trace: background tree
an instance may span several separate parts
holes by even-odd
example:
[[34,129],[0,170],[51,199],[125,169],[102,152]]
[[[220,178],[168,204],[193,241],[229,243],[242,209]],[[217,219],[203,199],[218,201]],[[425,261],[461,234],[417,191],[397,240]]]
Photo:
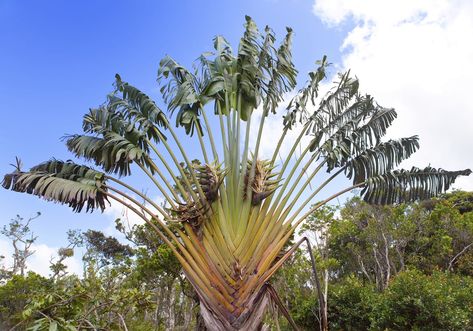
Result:
[[[336,219],[335,215],[338,211],[337,207],[330,205],[324,205],[316,210],[310,215],[309,215],[300,228],[299,235],[303,236],[307,236],[312,243],[312,247],[314,247],[314,254],[316,258],[318,268],[321,273],[321,282],[323,285],[323,300],[319,300],[319,303],[321,312],[319,315],[327,316],[328,314],[328,290],[329,282],[338,265],[338,261],[330,256],[330,243],[331,239],[329,231],[332,224]],[[320,320],[323,316],[319,316]]]
[[[404,330],[408,329],[431,330],[469,330],[473,325],[473,306],[464,303],[472,299],[471,285],[473,280],[471,272],[459,266],[471,265],[472,258],[464,248],[473,242],[472,220],[468,199],[471,193],[456,191],[439,198],[412,204],[403,204],[395,206],[371,206],[357,198],[349,199],[341,208],[339,215],[335,215],[325,231],[330,237],[327,249],[334,262],[328,292],[328,319],[332,329],[355,330]],[[299,325],[309,328],[318,304],[307,292],[294,291],[300,295],[295,301],[299,306],[290,308]],[[448,266],[455,256],[464,261],[453,268]],[[390,280],[385,283],[389,264],[390,268]],[[313,219],[308,219],[307,228],[313,227]],[[304,289],[304,278],[298,286]],[[304,273],[296,272],[295,279]],[[381,212],[383,217],[376,218]]]
[[[396,115],[394,109],[382,107],[370,96],[359,93],[359,82],[347,72],[339,75],[332,89],[320,98],[317,87],[324,78],[328,62],[324,56],[315,72],[310,72],[308,82],[289,103],[280,137],[270,137],[277,142],[271,159],[263,160],[259,154],[266,118],[274,114],[283,100],[284,95],[296,87],[296,73],[291,52],[292,29],[288,28],[285,38],[276,47],[274,33],[268,26],[261,33],[251,17],[246,17],[245,30],[236,53],[222,36],[214,38],[214,52],[201,55],[193,71],[187,70],[169,56],[160,61],[158,76],[164,100],[179,126],[191,137],[196,135],[200,152],[201,167],[193,164],[187,150],[163,111],[144,93],[116,76],[115,89],[104,104],[86,114],[83,121],[84,134],[66,137],[66,144],[71,152],[102,167],[104,173],[69,161],[50,160],[24,172],[19,165],[14,172],[4,177],[3,186],[8,189],[32,194],[69,205],[76,212],[106,208],[110,200],[119,202],[137,214],[173,252],[198,295],[202,317],[210,330],[253,330],[259,328],[269,302],[275,298],[268,282],[301,242],[284,253],[280,254],[300,224],[316,210],[333,199],[356,188],[360,188],[362,197],[371,203],[385,204],[429,198],[447,190],[459,175],[470,175],[471,170],[451,171],[431,168],[404,170],[394,170],[397,165],[418,149],[418,139],[414,136],[397,140],[381,141]],[[112,175],[130,176],[132,163],[145,174],[164,198],[166,208],[159,205],[139,190]],[[293,129],[299,132],[290,152],[281,163],[276,160],[288,132]],[[353,182],[340,192],[323,192],[328,184],[343,173]],[[310,190],[312,180],[324,169],[330,174],[314,190]],[[258,131],[254,145],[250,145],[251,121],[256,121]],[[307,177],[303,176],[312,164],[315,168]],[[304,146],[302,137],[310,136],[310,142]],[[308,208],[316,195],[320,202]],[[296,157],[295,152],[300,145],[302,153]],[[182,159],[188,171],[181,164]]]
[[11,220],[9,224],[4,226],[0,233],[11,241],[13,248],[13,252],[12,256],[13,260],[13,265],[9,273],[14,275],[19,274],[23,277],[27,268],[26,261],[34,252],[31,248],[37,238],[31,230],[30,225],[32,221],[39,217],[42,213],[38,212],[35,216],[30,217],[26,220],[18,214],[16,218]]

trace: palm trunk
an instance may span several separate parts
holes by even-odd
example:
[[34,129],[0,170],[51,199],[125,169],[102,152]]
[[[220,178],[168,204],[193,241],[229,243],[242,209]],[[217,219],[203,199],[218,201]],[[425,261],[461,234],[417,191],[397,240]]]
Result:
[[200,300],[201,315],[205,323],[207,329],[211,331],[256,331],[261,330],[263,317],[270,301],[270,299],[265,287],[263,287],[252,299],[246,309],[239,316],[235,316],[229,311],[227,317],[210,308],[204,300]]

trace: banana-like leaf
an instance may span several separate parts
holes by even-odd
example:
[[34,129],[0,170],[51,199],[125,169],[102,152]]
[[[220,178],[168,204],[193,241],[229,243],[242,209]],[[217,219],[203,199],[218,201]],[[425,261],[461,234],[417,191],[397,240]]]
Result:
[[374,102],[373,98],[368,95],[364,96],[356,95],[355,100],[351,105],[341,112],[316,132],[312,133],[314,137],[311,141],[311,145],[315,147],[319,146],[320,142],[328,139],[338,132],[344,131],[346,127],[354,127],[362,122],[379,109],[379,108]]
[[122,92],[122,96],[119,97],[115,94],[109,98],[109,106],[112,111],[116,113],[120,113],[139,131],[145,132],[148,138],[153,139],[158,142],[161,137],[166,137],[160,128],[166,129],[168,126],[168,119],[164,113],[148,95],[135,87],[123,81],[117,73],[116,78],[116,84],[118,91]]
[[345,173],[348,178],[353,179],[353,184],[355,185],[361,183],[374,176],[382,175],[393,169],[403,161],[411,156],[419,147],[418,136],[411,136],[413,137],[404,138],[397,140],[390,140],[386,142],[378,144],[377,146],[366,150],[349,161],[346,166]]
[[293,30],[288,27],[286,28],[287,32],[286,37],[281,45],[278,49],[277,54],[277,70],[280,74],[283,79],[288,81],[285,83],[281,83],[281,85],[284,89],[285,92],[292,90],[296,85],[297,83],[296,79],[297,75],[297,70],[294,65],[292,61],[292,42]]
[[112,110],[105,106],[100,106],[102,107],[90,109],[88,113],[84,115],[83,120],[82,126],[85,133],[90,133],[100,135],[102,135],[108,132],[114,132],[122,135],[126,132],[132,130],[133,128],[132,124],[127,121],[120,113],[113,112]]
[[107,201],[106,190],[103,186],[105,182],[104,174],[85,166],[75,164],[71,161],[64,162],[55,159],[42,163],[32,168],[27,172],[16,171],[12,173],[5,175],[2,185],[5,189],[36,195],[44,199],[61,203],[66,204],[76,212],[80,212],[85,205],[87,211],[92,211],[96,208],[105,209]]
[[260,48],[259,46],[259,53],[257,61],[258,65],[268,77],[271,73],[271,69],[275,62],[275,58],[276,50],[274,46],[274,43],[276,39],[274,32],[268,25],[265,28],[264,36],[260,36],[264,39]]
[[297,70],[296,70],[292,61],[292,54],[291,50],[292,44],[292,29],[287,28],[287,33],[283,42],[277,50],[275,65],[268,60],[267,68],[269,68],[269,75],[270,79],[265,89],[266,91],[264,99],[264,108],[269,112],[275,113],[278,106],[283,99],[284,93],[290,91],[295,87],[296,83]]
[[267,113],[270,109],[274,113],[277,104],[282,95],[277,95],[278,84],[281,76],[276,67],[276,59],[277,53],[274,44],[276,39],[273,30],[268,26],[266,26],[264,35],[258,58],[258,67],[260,68],[262,77],[266,76],[270,80],[266,85],[262,79],[260,89],[265,91],[266,97],[263,98],[263,107]]
[[[367,149],[377,146],[380,142],[381,137],[385,135],[388,127],[390,126],[397,115],[394,109],[390,109],[378,108],[370,117],[367,122],[361,125],[360,119],[356,119],[348,122],[344,125],[331,137],[324,142],[319,148],[322,152],[322,156],[327,162],[327,170],[328,172],[337,167],[344,166],[350,158],[359,154]],[[313,144],[310,149],[316,148]]]
[[[207,80],[203,80],[205,82],[201,97],[205,97],[216,100],[224,101],[225,92],[230,93],[237,90],[237,80],[229,73],[233,71],[235,66],[236,66],[237,60],[233,55],[232,48],[226,39],[221,36],[214,37],[215,58],[212,60],[205,56],[203,56],[202,66],[207,73]],[[225,105],[222,105],[222,114],[227,114],[227,110]],[[216,105],[214,113],[218,115],[218,110]]]
[[85,132],[95,134],[95,136],[85,135],[76,135],[66,136],[66,144],[69,150],[79,157],[94,161],[96,165],[100,166],[107,172],[117,173],[120,176],[126,176],[130,175],[130,164],[134,161],[139,161],[149,169],[154,174],[154,170],[148,157],[149,149],[148,143],[146,139],[149,134],[146,130],[142,130],[130,121],[137,117],[128,113],[130,120],[124,118],[125,114],[108,106],[103,106],[96,109],[92,109],[84,116],[83,123],[83,128]]
[[309,73],[309,80],[306,86],[300,90],[294,98],[292,98],[287,107],[287,112],[283,119],[284,128],[291,129],[297,122],[304,123],[309,119],[309,111],[307,108],[308,102],[311,101],[311,105],[315,105],[315,100],[318,96],[319,90],[319,85],[322,80],[326,78],[326,68],[331,64],[327,62],[326,55],[321,60],[316,62],[319,66],[315,71]]
[[424,170],[414,167],[410,170],[397,170],[369,178],[363,188],[361,193],[365,201],[374,204],[390,204],[429,199],[449,189],[458,176],[467,176],[471,174],[471,170],[467,169],[459,171],[449,171],[427,167]]
[[145,165],[153,174],[154,172],[149,159],[147,148],[143,149],[137,145],[139,138],[133,141],[130,134],[126,134],[125,137],[113,132],[109,132],[100,137],[81,135],[74,135],[67,137],[66,144],[69,150],[79,157],[94,161],[96,165],[102,167],[104,171],[117,174],[120,176],[127,176],[131,174],[130,166],[133,161],[138,161]]
[[240,118],[245,121],[249,118],[253,109],[256,109],[260,102],[262,97],[262,93],[261,88],[263,84],[262,82],[264,73],[262,72],[266,62],[258,63],[261,51],[265,51],[269,54],[270,50],[265,50],[261,48],[260,43],[262,37],[254,21],[248,15],[246,18],[245,31],[240,41],[237,57],[237,67],[236,71],[240,74],[236,77],[238,80],[238,92],[241,96],[241,101]]
[[337,84],[321,101],[318,108],[316,110],[310,117],[310,130],[314,135],[318,132],[334,119],[336,118],[347,109],[348,105],[351,103],[358,93],[359,85],[358,79],[350,77],[350,70],[344,73],[339,75],[339,80]]
[[214,48],[219,54],[226,55],[232,54],[232,48],[230,44],[224,37],[219,35],[214,38]]
[[202,86],[197,77],[191,73],[186,69],[178,64],[175,60],[167,56],[160,61],[160,67],[158,71],[158,81],[168,79],[167,83],[162,86],[161,90],[164,100],[168,105],[168,109],[172,115],[176,109],[179,109],[176,119],[176,126],[183,126],[188,134],[192,136],[196,127],[202,134],[203,132],[199,117],[201,109],[208,98],[201,97]]

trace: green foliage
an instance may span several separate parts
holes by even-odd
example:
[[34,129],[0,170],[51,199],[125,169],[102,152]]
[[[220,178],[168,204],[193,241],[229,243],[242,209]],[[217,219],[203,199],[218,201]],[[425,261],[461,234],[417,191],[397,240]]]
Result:
[[[328,271],[328,318],[331,330],[469,330],[473,328],[473,258],[468,245],[473,242],[473,211],[468,208],[470,194],[466,192],[453,192],[441,198],[417,204],[379,207],[369,205],[358,198],[350,199],[342,207],[324,206],[310,216],[301,228],[301,233],[319,241],[314,250],[321,282]],[[86,246],[86,271],[83,278],[64,276],[47,279],[31,272],[25,277],[14,275],[0,289],[0,329],[8,329],[19,323],[18,330],[77,330],[92,325],[97,328],[112,329],[124,328],[121,317],[129,330],[164,330],[172,328],[191,328],[196,325],[199,312],[194,291],[183,275],[181,267],[171,250],[159,237],[150,235],[149,225],[137,225],[127,232],[121,221],[117,220],[117,225],[134,246],[125,245],[99,232],[89,231],[80,235],[70,231],[71,244]],[[311,330],[318,321],[319,308],[308,257],[300,248],[271,281],[299,327],[303,330]],[[384,264],[384,235],[387,239],[391,274],[387,279],[385,265],[380,268],[374,258],[373,249],[378,249],[378,263]],[[289,330],[290,326],[281,314],[274,313],[266,319],[270,324],[283,330]],[[72,255],[72,249],[68,248],[62,250],[65,257]],[[384,286],[378,286],[384,280]]]
[[[312,325],[317,315],[317,309],[315,308],[316,296],[311,283],[310,263],[308,259],[300,249],[295,253],[293,258],[287,261],[285,267],[278,271],[272,283],[277,288],[282,300],[286,303],[293,318],[299,326],[308,326]],[[282,326],[286,325],[286,321],[281,321]]]
[[47,279],[31,272],[29,272],[26,276],[16,275],[12,276],[4,285],[0,286],[0,329],[9,329],[24,319],[23,311],[26,306],[32,304],[33,300],[32,293],[39,291],[49,292],[52,288],[53,284],[51,279]]
[[473,192],[459,191],[453,191],[455,192],[444,194],[443,199],[450,203],[451,203],[452,207],[453,207],[458,210],[461,214],[469,212],[473,212]]
[[[332,330],[447,330],[470,330],[473,326],[473,278],[460,276],[438,271],[431,275],[427,275],[417,270],[409,270],[400,273],[394,277],[384,292],[377,291],[374,284],[364,283],[357,277],[353,275],[344,278],[329,286],[329,325]],[[310,330],[316,320],[317,303],[314,295],[300,298],[296,309],[292,311],[294,317],[298,324],[305,329]]]
[[[453,192],[442,198],[417,204],[380,207],[369,205],[358,198],[349,199],[337,214],[336,207],[326,206],[311,215],[301,229],[301,233],[323,244],[316,252],[319,275],[322,283],[324,277],[323,270],[329,270],[328,309],[330,329],[336,330],[470,330],[473,322],[472,273],[473,214],[467,207],[469,194],[462,192]],[[287,302],[296,302],[295,306],[290,305],[291,313],[301,327],[308,329],[318,320],[318,303],[306,271],[295,269],[291,266],[307,263],[306,257],[300,251],[283,271],[285,276],[276,283],[278,290],[288,298]],[[296,289],[288,296],[289,289]]]
[[371,323],[370,318],[373,313],[373,305],[376,303],[378,295],[375,288],[372,284],[365,284],[358,278],[352,275],[345,278],[329,287],[329,317],[330,325],[333,330],[369,330]]
[[91,259],[100,260],[102,264],[113,263],[117,264],[124,261],[134,255],[134,251],[130,246],[122,244],[114,237],[106,236],[100,231],[89,230],[83,234],[88,248],[87,258]]
[[469,330],[473,329],[473,279],[469,277],[462,277],[437,271],[430,275],[426,275],[416,270],[410,270],[400,274],[394,279],[385,292],[381,293],[372,315],[372,328],[376,330]]
[[70,161],[63,162],[58,160],[53,159],[31,168],[28,172],[24,172],[19,169],[12,173],[5,176],[2,184],[5,188],[36,195],[50,201],[54,201],[66,204],[75,211],[80,212],[85,205],[87,211],[92,211],[97,208],[104,209],[108,199],[101,188],[104,183],[104,177],[102,173],[85,166],[78,165]]
[[138,317],[151,306],[150,295],[145,289],[126,285],[127,279],[125,275],[130,269],[117,270],[113,269],[103,272],[100,276],[90,272],[86,278],[80,279],[74,276],[65,277],[57,281],[54,286],[45,291],[37,289],[30,293],[31,303],[27,305],[22,313],[27,322],[33,329],[37,326],[41,330],[54,322],[62,329],[82,329],[91,325],[96,328],[115,329],[121,324],[120,314],[123,318],[133,320]]

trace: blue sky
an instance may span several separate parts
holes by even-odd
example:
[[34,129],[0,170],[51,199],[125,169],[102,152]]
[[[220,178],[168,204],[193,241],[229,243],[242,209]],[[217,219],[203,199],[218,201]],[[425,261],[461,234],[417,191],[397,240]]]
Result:
[[[0,133],[0,174],[10,172],[15,156],[20,156],[27,168],[53,156],[59,159],[72,158],[59,138],[65,134],[81,133],[81,117],[88,109],[103,102],[107,93],[111,91],[115,73],[160,101],[156,77],[159,59],[168,54],[188,67],[200,53],[211,49],[213,36],[223,34],[235,47],[243,30],[244,15],[251,15],[261,28],[269,24],[281,38],[287,25],[294,29],[294,61],[299,71],[299,84],[303,84],[308,71],[314,68],[314,62],[325,54],[340,69],[351,67],[362,80],[366,78],[368,90],[378,92],[386,102],[382,103],[407,110],[396,133],[404,134],[404,129],[410,129],[408,135],[421,133],[421,144],[435,139],[439,134],[431,134],[439,122],[435,108],[430,108],[430,126],[412,127],[425,114],[417,110],[429,108],[432,104],[418,104],[417,99],[432,99],[428,87],[436,76],[450,100],[461,93],[461,88],[448,88],[448,80],[458,81],[458,77],[442,72],[429,76],[430,70],[416,72],[422,62],[427,62],[432,70],[438,62],[431,63],[431,57],[422,59],[424,48],[437,46],[443,50],[447,42],[470,55],[471,48],[464,50],[455,37],[457,25],[472,29],[454,9],[458,7],[468,14],[473,14],[469,1],[454,1],[457,7],[451,7],[447,1],[433,1],[430,5],[420,1],[399,1],[364,2],[341,0],[312,0],[194,1],[24,1],[0,0],[0,110],[3,121]],[[17,214],[28,216],[39,210],[43,214],[32,226],[41,244],[56,248],[65,244],[66,231],[71,228],[91,228],[103,230],[110,226],[115,214],[73,214],[67,207],[45,202],[35,197],[1,190],[0,195],[0,227]],[[439,146],[452,152],[445,140],[440,143],[433,143],[418,160],[423,164],[442,160],[434,148]],[[458,153],[447,159],[453,162],[436,165],[447,168],[471,167],[472,159]],[[464,123],[461,130],[465,136],[457,137],[459,129],[451,135],[444,131],[451,139],[469,139],[472,126]],[[408,35],[425,36],[433,42],[416,51],[417,39],[410,41]],[[464,102],[454,107],[469,121],[471,110]],[[462,72],[471,72],[471,65],[465,60]],[[462,182],[464,187],[473,188],[470,182]],[[409,91],[402,89],[407,78]],[[455,64],[448,63],[451,71],[455,71]],[[367,7],[366,3],[385,4]],[[433,100],[433,107],[443,102]],[[444,99],[445,107],[453,105]],[[440,12],[446,6],[450,11]],[[404,76],[397,75],[406,69]]]
[[[107,93],[111,91],[115,73],[119,73],[126,80],[139,87],[159,100],[158,86],[155,81],[159,60],[167,54],[188,66],[203,52],[212,49],[212,38],[218,34],[223,35],[236,46],[243,30],[244,16],[250,14],[262,28],[268,24],[282,37],[287,25],[295,29],[294,48],[295,62],[301,73],[301,84],[305,79],[304,74],[313,69],[315,60],[326,54],[335,62],[339,56],[338,50],[343,34],[325,27],[311,12],[312,2],[299,0],[289,1],[179,1],[80,1],[10,1],[0,0],[0,44],[3,49],[0,53],[0,107],[5,123],[0,133],[0,174],[10,172],[15,156],[20,156],[26,168],[53,157],[67,159],[72,157],[59,138],[65,134],[80,133],[82,116],[88,109],[103,102]],[[0,190],[0,225],[6,224],[17,214],[28,216],[40,210],[43,214],[32,226],[39,238],[37,242],[56,247],[65,244],[66,231],[71,228],[90,228],[103,229],[109,226],[112,216],[93,214],[74,214],[66,207],[46,202],[32,196]]]

